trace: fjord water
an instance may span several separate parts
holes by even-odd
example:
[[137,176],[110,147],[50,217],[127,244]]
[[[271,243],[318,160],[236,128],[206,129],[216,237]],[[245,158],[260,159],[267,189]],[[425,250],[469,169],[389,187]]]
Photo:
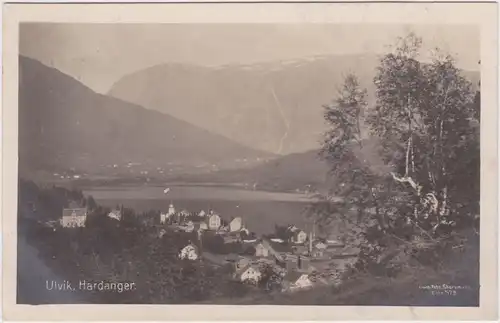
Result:
[[92,195],[98,204],[109,207],[114,207],[119,204],[125,207],[132,208],[137,212],[156,210],[166,211],[172,202],[178,211],[185,209],[190,212],[197,213],[201,210],[207,211],[211,209],[219,213],[224,219],[229,220],[233,217],[242,217],[248,229],[260,234],[273,232],[275,224],[283,225],[292,224],[302,227],[306,224],[307,220],[305,213],[305,209],[312,200],[303,194],[259,191],[247,190],[239,188],[227,187],[191,186],[179,185],[181,186],[170,186],[170,191],[166,195],[164,191],[165,187],[140,186],[118,187],[95,187],[84,190],[85,195]]

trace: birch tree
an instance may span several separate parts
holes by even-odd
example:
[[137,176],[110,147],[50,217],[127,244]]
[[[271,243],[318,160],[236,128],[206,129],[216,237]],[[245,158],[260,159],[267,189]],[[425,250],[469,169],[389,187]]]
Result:
[[349,212],[351,207],[357,208],[358,219],[370,200],[370,188],[373,180],[368,167],[358,159],[353,150],[361,149],[363,145],[361,123],[367,105],[366,98],[367,94],[366,90],[361,88],[357,76],[348,73],[342,87],[339,91],[337,99],[331,104],[324,106],[324,117],[328,127],[324,140],[321,152],[321,156],[328,161],[331,167],[330,172],[335,179],[336,185],[330,189],[329,195],[342,200],[336,203],[342,208],[338,211],[342,213]]
[[429,64],[423,64],[418,59],[421,42],[413,33],[401,39],[395,51],[382,57],[375,79],[377,101],[367,120],[374,134],[383,140],[383,154],[387,162],[394,166],[395,171],[390,174],[393,180],[412,193],[412,213],[403,215],[407,222],[432,234],[442,226],[451,226],[455,224],[451,210],[452,194],[450,184],[457,170],[462,163],[459,154],[467,140],[470,129],[470,121],[475,114],[471,108],[474,97],[470,82],[463,77],[450,56],[437,57]]

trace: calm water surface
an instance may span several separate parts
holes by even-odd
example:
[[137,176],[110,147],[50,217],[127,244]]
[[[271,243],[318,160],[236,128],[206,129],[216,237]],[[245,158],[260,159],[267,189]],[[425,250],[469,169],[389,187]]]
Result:
[[261,234],[272,232],[275,224],[293,224],[304,227],[308,221],[304,210],[312,200],[303,194],[256,191],[246,190],[235,188],[188,186],[170,186],[170,190],[166,195],[163,191],[165,187],[107,187],[91,188],[84,190],[85,194],[92,195],[99,204],[106,206],[113,207],[119,204],[132,208],[139,212],[150,210],[167,210],[170,203],[173,203],[177,210],[185,209],[191,212],[213,209],[221,214],[222,218],[229,219],[238,216],[242,217],[249,229]]

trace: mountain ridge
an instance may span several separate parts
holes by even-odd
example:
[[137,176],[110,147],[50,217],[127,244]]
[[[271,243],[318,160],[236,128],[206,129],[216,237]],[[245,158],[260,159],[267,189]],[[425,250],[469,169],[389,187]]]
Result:
[[[168,63],[156,65],[124,76],[111,87],[108,94],[140,105],[152,110],[162,111],[235,141],[246,146],[280,155],[303,152],[319,148],[322,135],[327,127],[323,118],[323,106],[332,102],[343,82],[343,76],[350,72],[358,76],[362,87],[367,88],[369,103],[373,104],[375,91],[373,81],[379,58],[378,54],[335,55],[323,55],[292,60],[263,62],[252,64],[229,64],[217,66],[206,66],[181,63]],[[465,71],[473,83],[479,78],[477,73]]]
[[257,163],[257,159],[273,158],[272,154],[245,147],[222,136],[194,126],[183,120],[120,99],[97,93],[74,78],[55,69],[30,58],[19,56],[20,73],[19,80],[19,145],[20,167],[25,170],[30,168],[59,169],[64,167],[71,168],[79,168],[87,172],[102,168],[102,164],[123,164],[129,162],[140,162],[151,167],[166,167],[168,163],[185,164],[194,167],[201,164],[213,165],[218,164],[222,168],[236,165],[234,159],[246,159]]

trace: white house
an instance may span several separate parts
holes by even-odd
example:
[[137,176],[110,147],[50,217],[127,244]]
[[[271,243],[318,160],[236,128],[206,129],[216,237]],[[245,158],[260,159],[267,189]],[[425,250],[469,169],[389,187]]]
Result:
[[198,253],[198,249],[195,245],[191,244],[189,244],[180,250],[179,257],[180,259],[197,260],[199,256]]
[[169,217],[175,214],[175,208],[173,204],[171,203],[169,206],[168,212],[167,214]]
[[296,291],[296,290],[309,288],[313,286],[313,284],[309,277],[309,275],[305,273],[301,273],[296,271],[290,271],[285,275],[284,280],[284,290],[287,291]]
[[260,257],[268,257],[269,255],[269,249],[262,243],[258,243],[255,247],[256,253],[255,251],[255,256]]
[[220,228],[221,224],[221,218],[218,214],[214,213],[212,213],[209,215],[208,222],[208,228],[211,230],[217,230]]
[[247,283],[254,284],[258,283],[261,278],[262,275],[258,267],[256,266],[251,265],[247,265],[240,270],[235,273],[235,277],[238,281]]
[[206,212],[203,210],[201,210],[198,214],[198,216],[204,218],[206,216]]
[[293,234],[292,238],[292,242],[296,244],[302,244],[306,242],[307,238],[307,233],[302,230],[296,230]]
[[121,211],[119,210],[115,210],[111,211],[108,215],[108,217],[109,217],[116,220],[120,221],[122,217]]
[[87,209],[85,208],[74,208],[70,209],[63,209],[62,219],[61,217],[60,222],[60,223],[62,227],[72,228],[77,227],[85,227],[85,223],[87,215]]
[[229,231],[232,232],[241,231],[243,227],[242,218],[240,217],[235,217],[229,224]]
[[167,213],[161,213],[160,216],[160,223],[163,224],[167,222],[167,221],[170,217],[171,216]]

